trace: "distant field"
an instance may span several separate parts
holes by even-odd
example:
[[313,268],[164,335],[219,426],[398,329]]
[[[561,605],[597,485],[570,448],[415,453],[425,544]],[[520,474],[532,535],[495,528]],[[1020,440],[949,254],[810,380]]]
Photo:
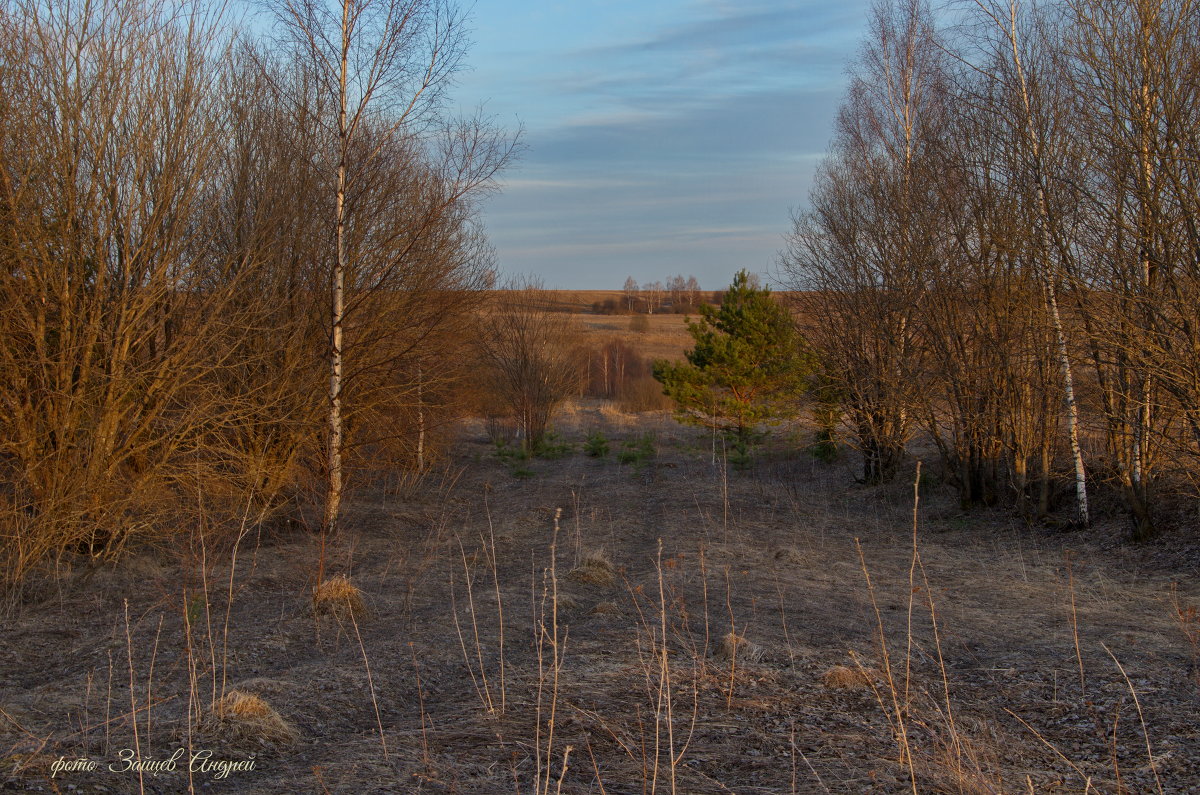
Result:
[[[633,347],[648,359],[679,359],[692,345],[692,339],[685,328],[685,315],[669,315],[663,314],[648,316],[618,315],[600,315],[586,314],[580,321],[587,344],[602,344],[606,339],[616,337]],[[649,329],[641,332],[631,330],[631,324],[636,316],[639,323],[648,321]]]
[[569,290],[548,290],[547,292],[553,299],[558,307],[581,312],[590,312],[594,303],[612,299],[619,303],[624,300],[624,293],[620,290],[575,291]]

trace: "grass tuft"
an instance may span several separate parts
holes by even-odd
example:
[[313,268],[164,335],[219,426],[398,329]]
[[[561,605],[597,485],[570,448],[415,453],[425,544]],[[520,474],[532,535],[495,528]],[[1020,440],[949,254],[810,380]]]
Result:
[[322,582],[316,589],[313,596],[313,611],[318,616],[329,615],[341,620],[358,620],[367,616],[367,609],[361,591],[343,575],[339,575]]
[[293,745],[299,738],[298,732],[259,696],[234,689],[228,692],[215,703],[211,712],[203,717],[197,729],[201,735],[217,739],[224,745],[237,748],[254,747],[267,748]]
[[602,615],[615,616],[623,614],[620,608],[616,603],[609,601],[600,601],[590,611],[592,615]]
[[821,681],[824,686],[831,689],[846,690],[860,690],[869,689],[872,684],[872,676],[870,670],[838,665],[828,670],[821,677]]
[[762,659],[765,650],[760,646],[750,641],[743,636],[730,631],[718,643],[713,655],[717,660],[733,660],[756,663]]
[[568,579],[580,583],[611,587],[616,584],[616,574],[613,566],[603,549],[585,554],[578,564],[568,575]]

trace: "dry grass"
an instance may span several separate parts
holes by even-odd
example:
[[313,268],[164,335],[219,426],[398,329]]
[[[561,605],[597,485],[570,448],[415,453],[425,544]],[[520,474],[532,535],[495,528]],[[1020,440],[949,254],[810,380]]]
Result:
[[[1186,740],[1194,734],[1193,645],[1179,626],[1200,599],[1196,584],[1183,578],[1173,607],[1169,585],[1178,575],[1123,557],[1144,551],[1083,547],[1084,534],[1072,534],[1073,581],[1063,566],[1062,537],[1006,527],[992,514],[962,515],[950,490],[922,492],[920,558],[914,558],[911,485],[862,489],[840,468],[792,458],[729,476],[726,491],[705,440],[684,429],[658,428],[659,459],[642,473],[574,453],[514,482],[482,439],[460,443],[464,472],[450,500],[417,495],[353,503],[354,555],[335,564],[371,587],[372,620],[330,637],[296,600],[312,570],[309,545],[284,538],[246,555],[233,585],[209,593],[218,617],[233,594],[227,652],[234,691],[207,687],[209,670],[224,668],[225,636],[185,599],[162,620],[162,593],[179,575],[165,562],[162,578],[129,576],[122,592],[88,581],[30,608],[28,617],[5,625],[0,661],[12,677],[0,718],[0,759],[35,752],[110,760],[132,742],[128,712],[137,708],[143,749],[156,754],[187,725],[203,728],[198,748],[230,736],[244,745],[286,743],[288,734],[259,728],[268,704],[303,734],[294,748],[273,755],[235,783],[247,795],[292,791],[558,792],[629,792],[748,792],[913,793],[972,793],[1085,792],[1150,792],[1187,792],[1200,777],[1200,752]],[[191,626],[201,719],[186,711],[189,673],[173,663],[174,648]],[[354,617],[346,579],[321,600]],[[548,516],[557,505],[569,505],[554,556]],[[630,417],[631,428],[613,442],[637,438],[657,419]],[[45,772],[38,760],[17,774],[24,789]],[[895,734],[896,715],[903,716],[909,747],[902,759]],[[853,538],[859,537],[874,586],[867,590]],[[1087,675],[1087,699],[1081,696],[1074,633]],[[183,792],[187,780],[160,778],[152,786]],[[149,675],[160,624],[162,640],[151,693]],[[130,599],[129,647],[121,620],[124,597]],[[129,697],[126,666],[136,671],[136,704]],[[892,678],[885,676],[880,640],[887,641]],[[108,782],[74,774],[80,790]],[[861,656],[864,670],[846,660],[851,649]],[[1103,651],[1103,639],[1127,674]],[[129,792],[129,778],[110,785]]]
[[622,610],[616,603],[609,601],[600,601],[591,608],[591,614],[596,615],[618,616],[622,614]]
[[578,565],[569,572],[568,579],[580,583],[612,588],[616,583],[616,574],[612,563],[603,549],[583,554]]
[[581,602],[571,594],[563,592],[559,592],[557,596],[557,606],[560,611],[571,612],[580,610],[582,606]]
[[797,565],[805,563],[806,558],[803,553],[793,547],[785,547],[777,550],[774,554],[774,559],[783,564]]
[[331,616],[341,621],[357,621],[367,617],[367,607],[361,592],[346,576],[339,575],[323,581],[315,590],[312,598],[314,615],[323,616]]
[[713,652],[713,657],[718,660],[724,660],[756,663],[762,660],[765,650],[759,645],[750,641],[742,635],[731,632],[721,638]]
[[[621,316],[587,315],[581,318],[582,338],[585,343],[599,345],[615,336],[631,344],[648,360],[665,359],[673,360],[682,358],[685,351],[692,347],[693,341],[687,331],[684,315],[657,314],[653,315]],[[646,331],[630,332],[630,317],[644,318],[647,326]]]
[[197,732],[203,737],[219,742],[222,746],[233,749],[258,748],[279,748],[292,745],[299,740],[299,733],[281,715],[259,696],[235,689],[229,691],[214,704],[210,712],[203,716],[197,727]]
[[874,680],[873,672],[868,669],[861,669],[854,667],[838,665],[829,669],[822,674],[820,680],[825,687],[838,690],[867,690],[871,688]]

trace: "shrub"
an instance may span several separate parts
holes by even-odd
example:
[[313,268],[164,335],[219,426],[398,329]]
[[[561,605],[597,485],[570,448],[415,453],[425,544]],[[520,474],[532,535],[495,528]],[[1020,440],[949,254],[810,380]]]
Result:
[[602,433],[598,431],[594,431],[587,436],[584,446],[584,452],[589,456],[599,458],[607,456],[609,452],[609,445],[607,440]]
[[644,376],[633,381],[623,384],[616,397],[616,404],[619,409],[625,412],[634,413],[653,411],[664,411],[673,409],[675,405],[674,401],[664,393],[662,385],[650,376]]
[[636,439],[626,441],[618,455],[618,461],[622,464],[632,464],[636,471],[640,471],[656,454],[655,438],[653,433],[646,433]]
[[547,431],[543,437],[538,441],[533,451],[533,455],[539,458],[554,460],[560,459],[570,454],[574,449],[572,444],[564,440],[555,431]]

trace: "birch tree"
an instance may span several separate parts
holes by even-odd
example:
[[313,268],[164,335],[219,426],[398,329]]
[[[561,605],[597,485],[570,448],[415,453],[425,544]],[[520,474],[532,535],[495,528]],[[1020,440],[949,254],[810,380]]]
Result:
[[[326,139],[317,161],[327,176],[331,201],[329,253],[323,270],[328,281],[328,401],[327,482],[322,524],[323,538],[336,531],[345,484],[346,386],[354,380],[348,366],[347,328],[356,328],[355,314],[367,318],[381,310],[380,295],[404,286],[408,294],[441,290],[444,296],[464,286],[451,279],[410,279],[414,260],[431,255],[430,247],[472,196],[491,187],[493,177],[512,153],[512,142],[477,118],[453,123],[444,112],[444,97],[465,53],[464,15],[446,0],[277,0],[274,8],[297,66],[311,77],[311,94],[290,97],[294,107],[306,110],[297,117],[320,128]],[[407,178],[404,191],[383,176]]]
[[1030,32],[1037,20],[1015,0],[1002,4],[976,0],[976,6],[985,21],[991,23],[991,33],[984,36],[983,45],[988,50],[986,75],[1003,84],[999,96],[1008,100],[993,107],[999,118],[1016,132],[1012,174],[1030,189],[1035,238],[1033,257],[1039,269],[1045,309],[1053,331],[1061,380],[1073,474],[1075,501],[1074,523],[1083,528],[1090,524],[1086,469],[1080,442],[1080,412],[1076,395],[1074,367],[1059,298],[1061,283],[1078,269],[1068,241],[1062,204],[1052,202],[1054,146],[1061,155],[1061,144],[1069,139],[1059,94],[1063,85],[1054,70],[1054,62],[1044,28],[1039,36]]

